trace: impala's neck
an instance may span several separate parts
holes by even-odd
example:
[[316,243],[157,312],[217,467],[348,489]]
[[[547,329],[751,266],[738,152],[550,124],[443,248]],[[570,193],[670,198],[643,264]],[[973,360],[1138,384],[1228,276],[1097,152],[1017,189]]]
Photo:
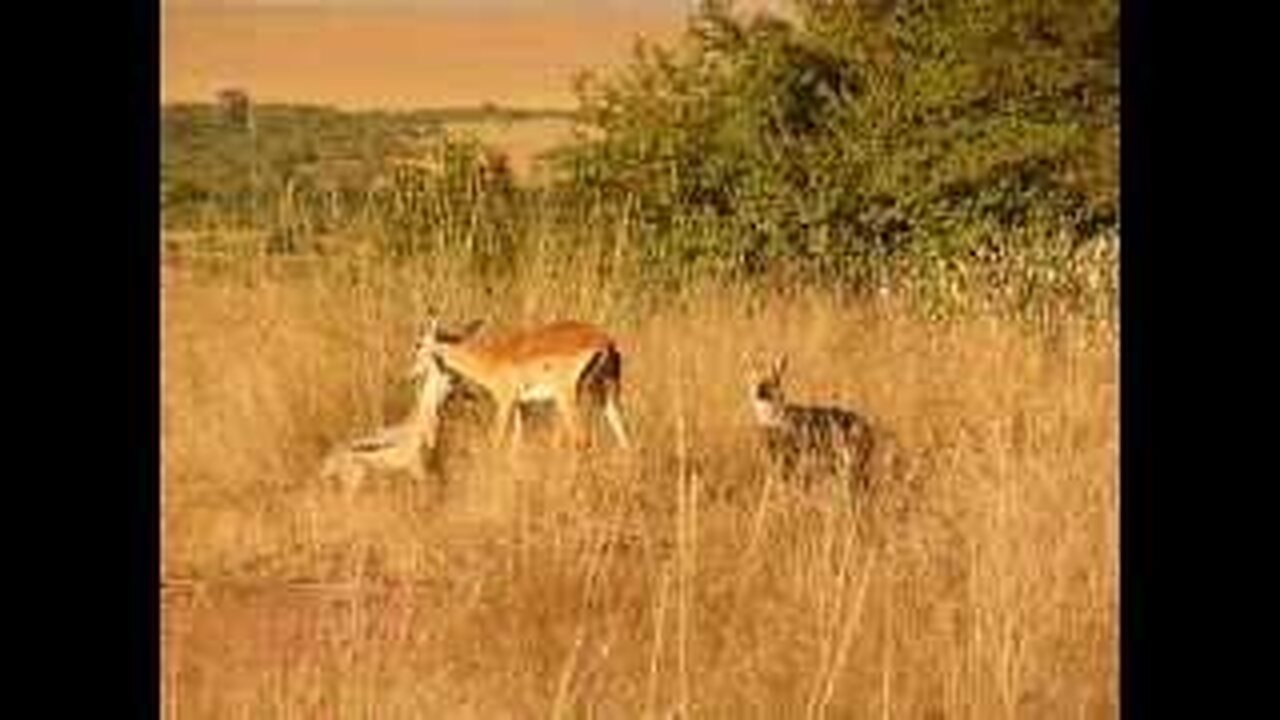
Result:
[[486,385],[486,379],[492,376],[492,367],[488,359],[481,354],[475,352],[469,347],[463,343],[437,343],[435,350],[435,355],[443,365],[453,371],[482,386]]
[[437,368],[431,368],[421,380],[416,400],[408,422],[421,430],[428,444],[434,448],[438,432],[440,407],[446,398],[450,389],[450,381],[446,373]]

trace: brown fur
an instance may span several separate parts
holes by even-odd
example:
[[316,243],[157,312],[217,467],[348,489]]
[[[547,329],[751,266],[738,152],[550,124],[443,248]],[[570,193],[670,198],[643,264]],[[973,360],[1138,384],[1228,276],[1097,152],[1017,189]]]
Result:
[[561,321],[545,325],[492,334],[476,334],[480,323],[472,322],[465,333],[449,334],[430,329],[419,351],[433,353],[452,372],[485,389],[498,404],[492,433],[496,444],[506,437],[517,404],[537,399],[547,399],[554,403],[568,439],[574,446],[583,446],[587,439],[583,430],[584,412],[596,409],[606,415],[620,445],[629,446],[618,406],[621,384],[621,355],[613,339],[598,327],[578,321]]

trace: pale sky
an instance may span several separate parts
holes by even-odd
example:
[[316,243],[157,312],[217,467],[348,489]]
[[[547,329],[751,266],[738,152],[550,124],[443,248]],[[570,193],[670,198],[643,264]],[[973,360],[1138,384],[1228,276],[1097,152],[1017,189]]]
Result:
[[[407,8],[421,10],[458,9],[536,11],[594,11],[636,13],[682,13],[692,8],[698,0],[161,0],[162,7],[209,8],[326,8],[330,9]],[[785,0],[738,0],[737,5],[745,9],[761,7],[785,5]]]
[[[162,0],[161,101],[211,100],[220,88],[239,86],[261,101],[313,102],[351,108],[471,105],[487,102],[529,107],[574,107],[570,78],[578,70],[605,68],[627,61],[636,35],[662,42],[674,41],[682,29],[690,0]],[[741,9],[785,4],[785,0],[738,1]]]
[[[536,11],[558,12],[562,11],[637,14],[664,14],[678,16],[694,8],[701,0],[161,0],[162,7],[215,9],[242,8],[288,8],[350,10],[385,8],[396,8],[429,11],[433,10]],[[765,9],[784,13],[790,5],[789,0],[735,0],[735,6],[742,11]]]

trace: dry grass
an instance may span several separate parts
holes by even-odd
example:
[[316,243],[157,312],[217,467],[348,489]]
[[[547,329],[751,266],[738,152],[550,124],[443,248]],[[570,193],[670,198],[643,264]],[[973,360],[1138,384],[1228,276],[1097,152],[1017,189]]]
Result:
[[[286,274],[165,275],[163,313],[163,574],[176,581],[163,597],[163,693],[168,717],[890,717],[894,718],[1113,717],[1118,706],[1118,523],[1116,346],[1112,329],[1066,322],[1050,337],[992,318],[930,324],[889,299],[869,307],[814,293],[769,297],[712,287],[666,309],[641,309],[593,277],[567,281],[538,266],[501,293],[437,270],[414,273],[332,266]],[[569,316],[601,322],[617,334],[624,351],[624,404],[640,450],[630,461],[604,450],[577,466],[536,450],[517,462],[488,458],[466,422],[454,425],[440,483],[428,488],[388,482],[348,503],[315,483],[315,467],[328,444],[399,415],[410,401],[401,379],[424,295],[458,319],[483,314],[501,323]],[[791,354],[790,392],[801,400],[843,401],[891,427],[908,462],[859,512],[767,479],[751,440],[744,357],[783,349]]]

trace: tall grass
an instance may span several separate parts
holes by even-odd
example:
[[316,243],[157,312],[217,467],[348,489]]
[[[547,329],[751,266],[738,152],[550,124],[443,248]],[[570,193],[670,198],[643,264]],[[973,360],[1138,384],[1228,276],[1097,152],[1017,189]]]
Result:
[[[497,275],[448,250],[397,261],[354,253],[317,261],[270,257],[211,269],[193,263],[164,270],[162,349],[163,688],[166,711],[174,717],[659,717],[1110,717],[1117,708],[1117,392],[1115,325],[1111,318],[1047,306],[1033,323],[1015,314],[956,312],[943,315],[902,286],[862,295],[783,282],[775,287],[682,277],[670,296],[655,292],[640,264],[613,263],[615,244],[539,244],[535,235],[518,261]],[[483,316],[502,327],[567,316],[601,323],[617,336],[624,353],[624,409],[639,449],[631,458],[610,452],[607,438],[581,463],[537,446],[514,458],[490,455],[482,431],[483,408],[461,408],[446,432],[443,460],[426,488],[391,479],[348,502],[319,484],[314,471],[331,444],[407,412],[411,393],[402,376],[423,309],[429,304],[458,320]],[[793,396],[854,406],[894,433],[906,463],[872,502],[849,509],[821,491],[806,493],[766,474],[751,431],[744,372],[751,357],[789,352]]]

